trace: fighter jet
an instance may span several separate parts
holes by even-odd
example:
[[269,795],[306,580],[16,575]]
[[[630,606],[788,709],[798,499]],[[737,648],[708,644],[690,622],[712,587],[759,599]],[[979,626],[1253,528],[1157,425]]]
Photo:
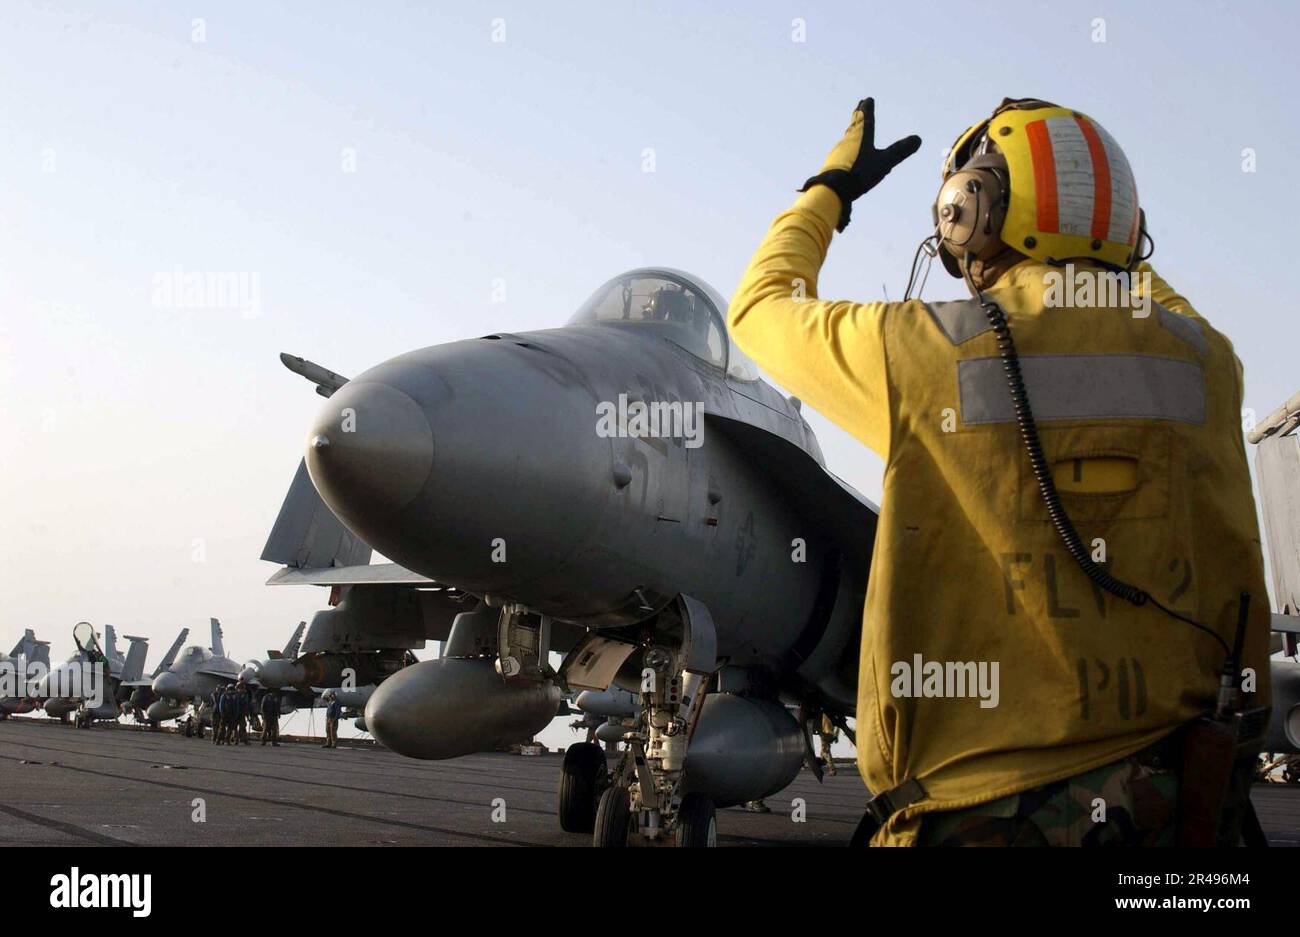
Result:
[[89,622],[79,622],[72,631],[77,651],[65,662],[52,670],[37,686],[37,693],[43,701],[46,714],[66,723],[76,713],[78,727],[87,727],[96,720],[115,719],[121,713],[117,695],[121,680],[137,679],[142,673],[148,638],[126,636],[129,643],[128,653],[125,657],[117,650],[115,628],[111,625],[104,626],[104,641],[101,648],[98,636]]
[[[768,385],[726,332],[723,298],[697,277],[662,267],[621,274],[599,288],[563,328],[519,334],[499,333],[410,352],[349,379],[284,355],[287,366],[314,381],[328,401],[307,434],[306,467],[320,497],[348,530],[398,565],[288,570],[280,580],[344,586],[389,597],[390,609],[375,599],[367,615],[349,617],[361,645],[370,634],[445,641],[441,657],[400,670],[380,683],[365,707],[365,723],[379,742],[408,757],[444,759],[529,738],[554,718],[564,688],[604,690],[613,684],[640,696],[640,718],[612,775],[595,743],[571,745],[563,765],[559,809],[562,828],[591,832],[596,845],[625,845],[631,835],[708,846],[716,834],[715,808],[763,798],[789,785],[803,762],[807,738],[785,703],[843,720],[853,713],[862,609],[878,508],[829,472],[799,404]],[[454,589],[464,607],[447,629],[450,605],[419,606],[398,596]],[[566,655],[557,671],[548,662],[551,651]]]
[[221,685],[236,682],[243,667],[225,655],[220,624],[217,618],[211,618],[211,647],[207,648],[195,645],[184,648],[179,654],[171,667],[154,678],[151,690],[157,700],[146,709],[146,716],[151,723],[160,722],[179,717],[187,712],[191,702],[197,703],[201,710],[211,692]]
[[[132,685],[138,683],[143,671],[148,649],[148,638],[125,635],[129,643],[128,651],[122,660],[120,668],[114,670],[110,667],[107,673],[106,691],[102,696],[97,693],[82,697],[74,714],[73,723],[80,728],[91,728],[96,721],[116,721],[123,712],[123,703],[129,698]],[[109,663],[105,653],[99,648],[96,635],[87,625],[80,634],[74,628],[74,641],[91,662]]]
[[[182,628],[173,643],[153,671],[148,677],[135,680],[123,680],[122,685],[128,695],[122,702],[129,702],[131,710],[139,721],[142,717],[147,721],[147,710],[157,699],[152,688],[154,680],[162,673],[171,668],[189,633],[189,628]],[[150,724],[157,727],[157,721]]]
[[6,719],[11,715],[31,712],[40,704],[33,688],[49,672],[49,642],[37,640],[33,629],[26,629],[23,636],[8,655],[0,653],[0,720]]

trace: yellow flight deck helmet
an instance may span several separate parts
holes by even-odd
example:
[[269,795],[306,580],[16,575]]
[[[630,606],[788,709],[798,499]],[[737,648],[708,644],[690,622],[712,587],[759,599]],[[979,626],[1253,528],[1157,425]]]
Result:
[[1086,257],[1118,270],[1131,270],[1140,260],[1138,245],[1145,232],[1136,187],[1128,161],[1117,143],[1096,121],[1078,112],[1036,99],[1005,99],[989,118],[967,129],[952,146],[943,168],[943,183],[932,209],[944,265],[956,277],[962,276],[958,261],[968,254],[987,261],[1008,248],[1048,264]]

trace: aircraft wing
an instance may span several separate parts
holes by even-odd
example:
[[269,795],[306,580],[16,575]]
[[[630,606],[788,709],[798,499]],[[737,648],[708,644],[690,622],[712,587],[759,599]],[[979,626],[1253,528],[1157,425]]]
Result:
[[436,581],[408,570],[396,564],[388,563],[319,568],[284,568],[278,571],[267,580],[267,585],[293,584],[298,585],[307,584],[325,586],[384,585],[422,587],[440,585]]

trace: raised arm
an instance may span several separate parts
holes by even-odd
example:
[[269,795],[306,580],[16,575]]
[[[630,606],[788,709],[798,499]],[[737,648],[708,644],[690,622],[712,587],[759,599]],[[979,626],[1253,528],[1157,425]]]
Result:
[[869,97],[859,102],[843,139],[832,149],[819,174],[807,180],[795,205],[776,219],[754,256],[729,308],[728,323],[735,341],[785,387],[887,459],[889,440],[889,406],[882,323],[888,304],[821,301],[817,297],[817,279],[835,229],[843,230],[850,220],[852,202],[878,184],[897,164],[920,148],[920,137],[908,136],[881,150],[874,145],[874,102]]
[[786,389],[848,431],[885,458],[888,454],[889,413],[882,325],[884,304],[825,301],[817,299],[817,279],[841,209],[839,197],[825,186],[815,186],[800,196],[791,208],[776,219],[754,255],[728,310],[728,324],[735,341]]
[[1150,296],[1152,300],[1170,311],[1196,318],[1200,318],[1199,314],[1185,297],[1178,293],[1157,273],[1149,262],[1144,261],[1139,264],[1136,272],[1139,278],[1149,274],[1150,278]]

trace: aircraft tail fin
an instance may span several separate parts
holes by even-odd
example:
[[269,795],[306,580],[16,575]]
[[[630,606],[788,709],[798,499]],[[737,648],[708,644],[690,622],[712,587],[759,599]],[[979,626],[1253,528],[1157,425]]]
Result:
[[305,462],[301,461],[261,555],[262,559],[296,569],[314,569],[369,564],[372,551],[370,547],[348,530],[324,503],[311,481]]
[[116,635],[115,628],[111,625],[106,625],[104,629],[104,639],[103,653],[110,661],[121,658],[116,645]]
[[50,642],[38,640],[34,642],[34,647],[28,658],[29,662],[40,662],[48,671],[50,664]]
[[15,658],[22,656],[29,658],[36,643],[35,634],[33,629],[26,629],[23,636],[14,647],[9,656]]
[[155,669],[152,675],[155,677],[171,668],[179,651],[183,645],[188,636],[189,632],[189,628],[183,628],[179,633],[177,637]]
[[33,629],[25,629],[24,635],[15,646],[10,655],[11,658],[16,659],[21,656],[30,664],[38,662],[48,668],[49,664],[49,642],[37,640]]
[[219,620],[214,617],[210,619],[211,627],[211,644],[210,649],[215,656],[224,657],[225,653],[222,637],[222,631]]
[[306,625],[306,621],[300,621],[288,642],[282,652],[284,658],[291,660],[296,659],[299,653],[301,643],[301,639]]
[[129,641],[129,646],[121,672],[121,681],[133,681],[138,680],[142,677],[148,648],[148,638],[132,636],[123,636]]

